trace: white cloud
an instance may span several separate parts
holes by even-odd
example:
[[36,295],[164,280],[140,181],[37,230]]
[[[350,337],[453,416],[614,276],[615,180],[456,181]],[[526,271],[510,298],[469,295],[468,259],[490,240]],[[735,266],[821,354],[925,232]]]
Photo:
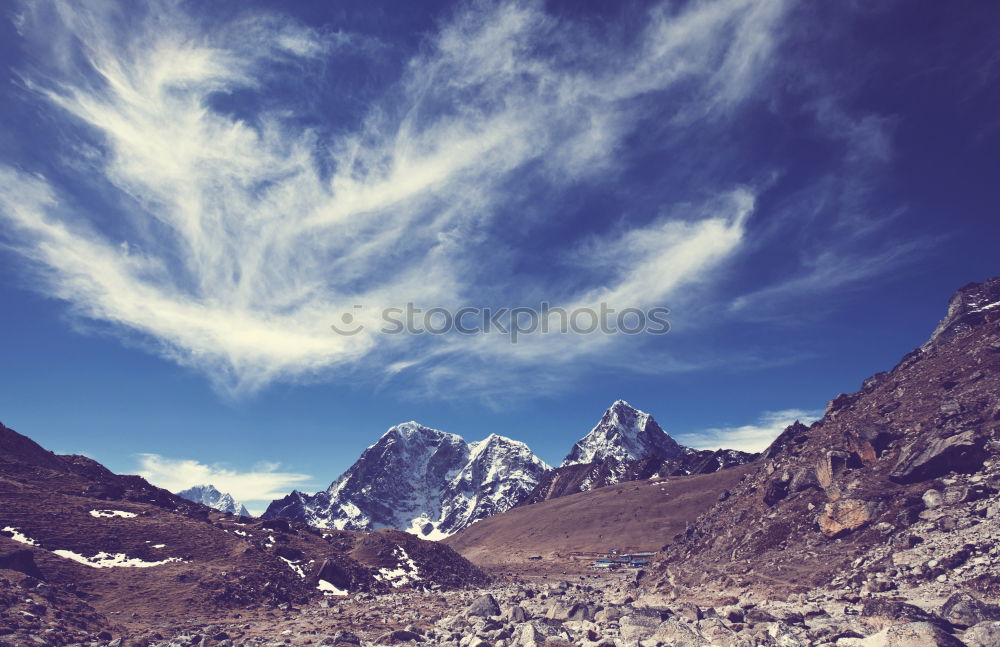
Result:
[[177,492],[199,485],[214,485],[220,492],[228,493],[246,505],[254,514],[259,514],[270,501],[283,497],[297,485],[310,481],[312,477],[305,474],[278,471],[281,464],[262,462],[249,471],[237,471],[218,464],[207,465],[194,460],[169,458],[154,454],[140,454],[138,474],[153,484],[173,492]]
[[[42,291],[68,302],[79,316],[107,324],[124,336],[137,336],[163,356],[203,372],[224,392],[250,393],[276,380],[307,379],[365,365],[404,366],[455,351],[529,360],[527,349],[498,348],[491,340],[445,339],[430,348],[366,331],[350,338],[331,334],[329,324],[355,304],[396,305],[410,301],[448,307],[482,294],[557,290],[558,284],[505,285],[503,272],[489,270],[491,242],[485,232],[502,211],[511,174],[536,164],[540,178],[558,189],[613,169],[617,150],[643,111],[640,99],[656,92],[681,121],[726,111],[752,92],[771,55],[784,4],[743,0],[712,0],[681,9],[656,9],[636,42],[613,48],[575,25],[560,23],[535,2],[509,2],[460,10],[407,66],[395,89],[370,107],[357,129],[333,133],[302,125],[295,103],[257,109],[249,119],[214,108],[214,99],[239,91],[256,92],[291,69],[308,79],[310,66],[340,56],[350,36],[321,34],[276,16],[244,16],[224,25],[204,25],[169,2],[157,3],[122,29],[118,13],[101,5],[54,2],[54,13],[25,9],[18,26],[25,39],[53,39],[52,59],[23,72],[25,86],[77,127],[75,153],[66,165],[90,191],[110,197],[106,206],[83,205],[65,181],[0,166],[0,208],[14,246],[39,269]],[[635,305],[669,298],[679,286],[702,280],[740,248],[754,195],[746,188],[721,187],[717,198],[674,208],[670,216],[626,230],[605,244],[606,279],[564,295],[565,306],[608,300]],[[557,344],[537,358],[576,358],[608,347],[609,338]]]
[[795,409],[763,412],[755,423],[730,427],[712,428],[697,432],[677,435],[678,440],[683,443],[701,449],[714,449],[723,448],[754,452],[762,451],[786,428],[797,420],[808,425],[822,417],[822,411]]

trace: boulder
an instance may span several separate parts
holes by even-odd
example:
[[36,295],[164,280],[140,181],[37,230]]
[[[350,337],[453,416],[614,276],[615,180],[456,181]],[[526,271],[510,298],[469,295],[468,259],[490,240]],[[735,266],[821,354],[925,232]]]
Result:
[[769,507],[786,498],[789,492],[789,484],[790,478],[786,478],[782,477],[769,482],[763,496],[764,503]]
[[910,443],[903,449],[895,467],[889,476],[890,480],[902,484],[915,483],[947,475],[952,472],[967,473],[975,473],[981,469],[987,456],[984,440],[972,431],[966,431],[947,437],[936,437],[927,441],[921,438]]
[[897,625],[919,623],[928,623],[946,627],[947,621],[914,605],[898,601],[876,598],[865,602],[860,613],[862,621],[876,631]]
[[927,489],[922,496],[922,501],[927,509],[934,509],[940,507],[944,502],[944,501],[941,491],[936,489]]
[[329,559],[325,559],[315,573],[313,577],[315,581],[323,580],[340,589],[349,589],[352,583],[352,579],[349,573],[343,568]]
[[694,623],[702,619],[703,615],[702,610],[695,604],[688,602],[684,602],[678,607],[677,612],[678,616],[691,622]]
[[18,549],[0,554],[0,569],[6,569],[16,571],[43,581],[46,579],[34,561],[33,554],[30,549]]
[[862,647],[965,647],[962,641],[949,634],[939,626],[928,622],[910,622],[891,626],[859,642]]
[[819,461],[816,466],[815,472],[818,483],[823,488],[829,487],[837,476],[850,469],[856,468],[861,466],[862,462],[860,458],[856,453],[837,450],[830,450]]
[[393,645],[401,643],[414,642],[422,642],[425,640],[420,635],[414,632],[405,630],[396,630],[379,636],[374,642],[380,645]]
[[824,509],[818,520],[819,529],[828,537],[833,538],[841,536],[857,530],[869,524],[874,516],[875,506],[870,502],[857,499],[844,499],[825,504]]
[[521,647],[540,647],[545,643],[548,638],[558,636],[559,632],[558,626],[548,621],[536,619],[517,625],[511,637],[512,644]]
[[652,615],[634,613],[624,616],[619,621],[619,628],[620,634],[623,640],[631,642],[644,640],[651,637],[656,631],[662,621],[659,615]]
[[988,604],[965,592],[958,592],[951,596],[942,606],[940,612],[941,616],[956,626],[964,628],[988,621],[1000,621],[1000,606]]
[[673,619],[669,619],[662,622],[651,636],[652,640],[658,643],[675,647],[697,647],[708,646],[710,643],[702,637],[686,623]]
[[516,605],[503,612],[502,616],[504,619],[516,624],[526,622],[530,617],[527,611],[521,605]]
[[359,637],[355,634],[351,632],[342,630],[338,630],[334,635],[332,639],[334,645],[355,645],[360,646],[361,642]]
[[496,600],[492,595],[487,593],[476,599],[467,609],[466,615],[471,616],[477,616],[488,617],[501,615],[501,610]]
[[995,647],[1000,644],[1000,621],[987,621],[975,625],[969,628],[962,636],[963,641],[967,647]]

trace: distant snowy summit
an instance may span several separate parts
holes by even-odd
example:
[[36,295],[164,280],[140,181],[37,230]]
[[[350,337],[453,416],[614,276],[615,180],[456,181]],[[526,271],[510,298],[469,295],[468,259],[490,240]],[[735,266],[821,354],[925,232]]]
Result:
[[597,425],[574,445],[559,468],[549,471],[530,494],[519,505],[526,505],[625,482],[652,478],[710,473],[744,464],[754,459],[757,455],[729,449],[699,450],[681,445],[665,432],[650,414],[635,408],[623,400],[617,400],[603,415]]
[[193,502],[200,503],[217,510],[226,513],[249,517],[251,515],[243,505],[229,494],[221,492],[210,484],[193,487],[177,493],[177,495]]
[[494,434],[481,441],[469,443],[459,436],[430,428],[412,421],[391,427],[379,441],[365,450],[357,461],[325,490],[311,495],[296,491],[269,506],[262,517],[290,519],[321,527],[351,530],[394,528],[406,530],[425,538],[439,539],[458,531],[480,519],[508,510],[521,502],[550,468],[523,443]]
[[713,472],[750,461],[755,455],[729,450],[697,450],[681,446],[660,427],[650,414],[638,410],[620,399],[606,411],[596,426],[576,443],[557,470],[543,463],[524,443],[494,434],[479,442],[467,443],[462,437],[409,422],[393,426],[327,489],[313,494],[296,491],[270,504],[262,517],[287,519],[321,527],[345,530],[402,529],[428,539],[440,539],[465,528],[479,520],[506,511],[514,507],[621,482],[663,476]]
[[565,466],[612,460],[621,462],[653,458],[668,460],[676,458],[684,453],[687,448],[681,446],[662,429],[650,414],[636,409],[623,400],[617,400],[605,413],[598,424],[585,436],[576,442],[560,466]]

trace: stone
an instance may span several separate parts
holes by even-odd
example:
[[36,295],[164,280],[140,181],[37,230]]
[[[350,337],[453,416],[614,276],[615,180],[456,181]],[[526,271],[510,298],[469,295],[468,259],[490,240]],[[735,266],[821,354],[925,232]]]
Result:
[[837,450],[830,450],[818,462],[815,469],[816,477],[819,484],[822,488],[830,487],[836,477],[848,470],[858,467],[862,465],[860,458],[856,453]]
[[987,621],[1000,621],[1000,607],[982,601],[966,592],[959,592],[952,595],[942,606],[940,610],[941,616],[956,626],[965,628]]
[[862,528],[872,521],[874,514],[874,505],[869,502],[857,499],[844,499],[825,504],[824,509],[818,520],[819,530],[828,537],[836,538]]
[[678,616],[693,623],[697,622],[703,618],[703,614],[700,608],[696,605],[690,602],[686,602],[681,604],[677,610]]
[[37,579],[45,581],[45,577],[39,569],[34,560],[31,549],[18,549],[0,554],[0,569],[6,569],[16,571]]
[[710,617],[699,621],[697,625],[699,633],[713,644],[726,644],[727,641],[731,641],[735,633],[732,629],[725,624],[720,618],[714,617]]
[[877,598],[866,601],[862,607],[860,615],[864,623],[877,631],[893,626],[910,623],[929,623],[937,625],[947,625],[943,619],[914,605],[897,601]]
[[1000,644],[1000,621],[985,621],[977,624],[969,628],[962,636],[963,641],[967,647],[995,647]]
[[661,622],[660,616],[633,613],[622,617],[619,621],[619,629],[621,637],[626,641],[638,641],[646,639],[650,637],[655,633]]
[[487,593],[476,599],[467,609],[466,615],[471,616],[480,616],[484,617],[499,616],[501,612],[499,605],[493,596]]
[[923,503],[927,509],[934,509],[940,507],[944,501],[941,491],[934,489],[928,489],[922,496]]
[[910,622],[891,626],[858,642],[861,647],[966,647],[962,642],[937,625],[927,622]]
[[776,618],[770,613],[758,607],[754,607],[747,609],[744,613],[744,622],[754,624],[775,622]]
[[674,619],[669,619],[662,622],[651,636],[652,641],[673,647],[699,647],[709,645],[709,642],[703,638],[693,629],[685,623]]
[[789,490],[789,483],[790,479],[780,478],[769,482],[763,496],[763,500],[766,505],[770,507],[787,497]]
[[744,620],[744,610],[737,606],[728,606],[717,609],[717,613],[726,620],[731,623],[742,623]]
[[535,619],[518,625],[514,631],[511,637],[512,644],[522,647],[540,647],[550,637],[554,637],[559,635],[559,630],[557,626],[549,621]]
[[895,467],[889,476],[890,480],[902,484],[915,483],[947,475],[952,472],[967,473],[975,473],[981,469],[987,456],[984,440],[972,431],[966,431],[950,436],[933,438],[928,441],[921,438],[912,442],[903,449]]
[[352,583],[352,579],[348,572],[330,559],[325,559],[315,573],[313,578],[316,582],[323,580],[336,587],[345,590],[350,589]]
[[424,639],[418,634],[410,631],[402,630],[396,630],[382,635],[375,639],[375,643],[383,645],[392,645],[407,642],[423,642]]
[[522,623],[527,621],[530,617],[527,611],[521,605],[516,605],[511,607],[502,614],[505,619],[515,623]]
[[356,645],[361,645],[361,640],[357,635],[349,631],[339,630],[333,636],[333,644]]

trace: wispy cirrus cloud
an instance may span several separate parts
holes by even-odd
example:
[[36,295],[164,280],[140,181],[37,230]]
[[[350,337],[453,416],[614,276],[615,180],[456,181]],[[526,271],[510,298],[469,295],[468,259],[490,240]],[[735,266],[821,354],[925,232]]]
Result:
[[[651,5],[641,28],[596,30],[548,12],[538,1],[459,4],[377,91],[354,94],[349,82],[330,88],[329,69],[373,62],[389,47],[376,36],[308,26],[274,13],[245,12],[214,17],[166,0],[138,8],[127,4],[46,2],[22,5],[15,19],[27,56],[18,69],[22,100],[47,114],[52,152],[48,166],[0,159],[0,211],[7,246],[30,260],[32,286],[69,304],[76,315],[208,376],[220,391],[238,397],[273,383],[336,377],[377,381],[416,375],[420,388],[470,390],[481,393],[545,389],[562,382],[569,366],[641,364],[642,346],[601,335],[529,336],[513,347],[506,336],[391,337],[379,334],[378,309],[413,302],[426,306],[550,304],[571,309],[606,303],[617,308],[683,303],[692,322],[698,312],[753,318],[780,316],[790,300],[854,285],[907,261],[924,243],[907,240],[891,247],[867,246],[867,174],[892,158],[892,118],[849,113],[814,80],[806,107],[821,137],[843,149],[839,165],[758,220],[759,200],[782,169],[767,165],[751,173],[712,172],[735,154],[727,150],[746,103],[762,100],[780,56],[790,2],[733,0]],[[724,305],[697,302],[729,263],[784,246],[788,231],[822,219],[836,234],[792,249],[794,260],[779,278],[747,284]],[[619,187],[621,200],[603,214],[564,212],[562,198],[586,186]],[[640,167],[651,149],[660,153],[662,184],[653,195],[630,196],[623,175]],[[334,335],[328,326],[357,305],[373,306],[358,316],[366,328],[355,336]],[[658,370],[691,370],[697,359],[658,358]],[[568,232],[538,247],[531,238],[554,222]],[[325,113],[347,95],[364,103],[356,113]],[[537,265],[538,255],[553,259],[546,269],[513,273],[510,268]]]
[[445,306],[498,295],[559,293],[567,306],[607,300],[637,305],[669,298],[679,287],[700,279],[740,249],[755,195],[747,186],[719,186],[700,203],[683,202],[673,216],[641,222],[596,245],[595,256],[613,257],[593,284],[566,290],[556,276],[512,287],[490,260],[490,230],[501,217],[515,227],[529,225],[504,207],[511,180],[526,177],[554,191],[615,172],[617,151],[649,112],[648,97],[657,95],[677,125],[722,117],[752,91],[769,64],[785,3],[717,0],[684,7],[655,6],[641,32],[608,46],[581,27],[547,14],[539,2],[508,2],[459,8],[354,125],[313,123],[299,114],[300,99],[277,99],[272,86],[294,72],[306,79],[359,41],[341,32],[320,32],[279,16],[246,14],[215,23],[185,12],[182,4],[158,1],[135,13],[127,5],[54,2],[26,6],[18,15],[18,31],[29,44],[51,36],[56,46],[20,71],[26,95],[64,122],[60,174],[32,173],[9,164],[0,168],[0,209],[8,224],[7,243],[33,262],[41,278],[37,288],[70,304],[76,314],[142,341],[170,359],[203,372],[224,392],[250,393],[276,380],[310,378],[370,361],[398,367],[449,353],[550,361],[599,353],[612,341],[570,342],[516,352],[486,340],[446,339],[418,348],[366,332],[350,338],[331,334],[328,323],[357,303],[393,305],[410,301]]

